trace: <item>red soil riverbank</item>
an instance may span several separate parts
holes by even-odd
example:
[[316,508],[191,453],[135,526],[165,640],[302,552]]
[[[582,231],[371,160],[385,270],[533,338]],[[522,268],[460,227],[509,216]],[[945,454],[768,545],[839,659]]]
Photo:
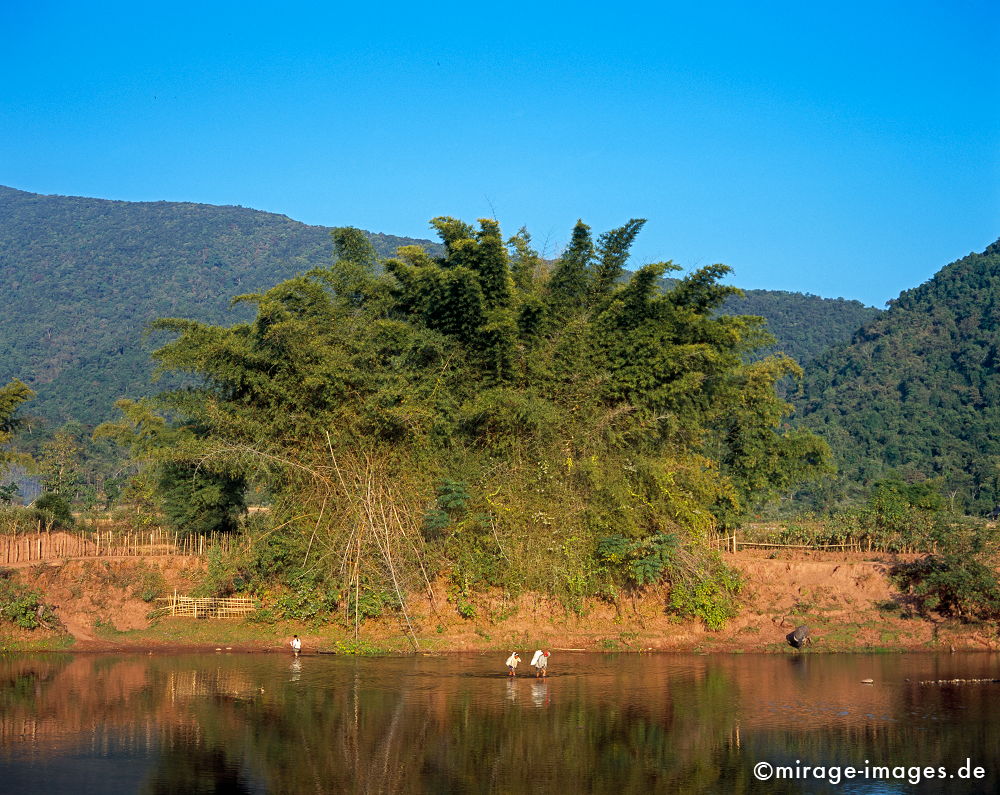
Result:
[[204,576],[204,559],[179,557],[55,561],[16,569],[12,576],[42,592],[44,602],[53,605],[65,631],[23,630],[0,624],[0,647],[15,649],[61,648],[73,651],[285,650],[292,631],[303,636],[306,650],[354,652],[404,652],[416,650],[434,652],[541,647],[603,651],[788,652],[784,637],[797,625],[808,624],[815,639],[810,651],[917,650],[1000,650],[1000,636],[995,625],[974,625],[902,617],[901,609],[891,607],[895,591],[886,573],[897,559],[887,556],[835,552],[782,552],[772,555],[749,549],[725,557],[744,576],[740,613],[719,632],[708,631],[700,622],[679,620],[664,611],[666,593],[653,589],[640,599],[623,599],[617,606],[594,600],[577,613],[546,597],[529,593],[511,601],[499,593],[478,599],[474,619],[460,618],[441,585],[432,601],[428,594],[415,595],[409,606],[410,628],[399,618],[365,622],[356,641],[352,631],[335,625],[262,624],[242,619],[147,618],[154,605],[143,600],[143,587],[156,577],[171,590],[186,593]]

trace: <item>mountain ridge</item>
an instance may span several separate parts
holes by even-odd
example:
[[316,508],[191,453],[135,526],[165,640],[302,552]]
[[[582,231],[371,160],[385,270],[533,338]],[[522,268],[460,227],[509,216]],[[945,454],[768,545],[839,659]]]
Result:
[[[330,264],[334,253],[328,227],[304,224],[284,215],[239,206],[163,201],[141,202],[32,193],[0,185],[0,280],[7,298],[6,311],[0,315],[0,384],[19,377],[39,393],[25,409],[56,424],[72,419],[92,424],[114,416],[113,401],[121,397],[138,397],[152,392],[150,352],[162,338],[144,336],[147,323],[160,317],[188,317],[210,323],[236,323],[249,318],[249,308],[229,306],[233,295],[266,289],[296,273]],[[806,362],[827,345],[844,340],[876,310],[856,302],[778,291],[747,290],[743,298],[731,298],[724,311],[766,316],[780,342],[774,348]],[[367,232],[377,251],[383,258],[402,245],[421,245],[436,255],[443,250],[439,244],[426,240]]]

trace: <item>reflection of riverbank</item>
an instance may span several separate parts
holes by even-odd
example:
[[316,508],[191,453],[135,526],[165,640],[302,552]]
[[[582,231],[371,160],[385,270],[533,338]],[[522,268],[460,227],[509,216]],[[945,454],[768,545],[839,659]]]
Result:
[[0,769],[29,757],[42,766],[46,758],[148,757],[153,770],[180,790],[199,776],[259,777],[273,791],[498,791],[728,791],[745,788],[749,756],[852,760],[856,754],[895,755],[901,764],[924,755],[931,764],[957,753],[980,755],[979,764],[997,760],[1000,728],[991,711],[990,688],[920,687],[922,678],[979,678],[1000,664],[994,655],[861,655],[741,656],[553,654],[549,678],[507,677],[496,655],[451,655],[446,658],[290,658],[273,655],[186,655],[175,657],[8,657],[0,659]]
[[198,728],[198,719],[185,707],[193,700],[224,697],[249,699],[260,692],[244,670],[212,667],[162,671],[147,659],[97,656],[41,655],[10,655],[0,659],[0,752],[28,746],[36,752],[81,746],[108,753],[153,748],[162,729]]

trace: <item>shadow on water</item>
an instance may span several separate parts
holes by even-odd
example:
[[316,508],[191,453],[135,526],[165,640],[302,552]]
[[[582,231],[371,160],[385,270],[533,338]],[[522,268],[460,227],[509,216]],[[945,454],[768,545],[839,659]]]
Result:
[[957,766],[969,758],[989,771],[989,782],[949,782],[955,792],[995,791],[1000,780],[1000,723],[994,710],[1000,685],[919,684],[926,680],[993,678],[1000,668],[996,655],[796,655],[707,657],[683,655],[554,655],[546,679],[527,672],[510,678],[491,655],[450,655],[438,658],[230,655],[130,656],[7,655],[0,657],[0,777],[5,789],[34,788],[44,779],[50,792],[551,792],[572,788],[588,792],[900,792],[911,786],[906,781],[833,786],[815,781],[757,782],[753,764],[859,765],[864,764]]

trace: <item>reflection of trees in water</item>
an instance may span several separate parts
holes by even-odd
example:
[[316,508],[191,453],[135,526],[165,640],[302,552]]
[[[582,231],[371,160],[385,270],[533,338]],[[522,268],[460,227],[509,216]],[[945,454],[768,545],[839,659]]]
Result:
[[[672,681],[645,703],[624,698],[589,702],[586,687],[563,680],[495,682],[498,699],[483,704],[483,694],[456,690],[373,690],[357,680],[334,691],[292,689],[276,698],[281,702],[219,703],[214,720],[202,724],[205,743],[236,749],[245,757],[258,760],[271,786],[284,791],[353,791],[404,792],[417,790],[450,792],[515,791],[525,788],[575,787],[587,791],[646,789],[652,781],[704,789],[718,780],[719,770],[712,758],[734,735],[732,682],[723,675],[710,675],[697,684],[690,677]],[[520,699],[513,705],[505,697],[512,688]]]
[[[832,764],[960,765],[967,757],[990,770],[1000,770],[1000,727],[990,706],[996,687],[922,687],[914,682],[865,691],[848,661],[849,681],[829,661],[790,662],[783,659],[726,659],[692,663],[683,668],[661,659],[594,664],[593,675],[552,676],[548,680],[435,676],[418,662],[301,660],[293,670],[286,661],[234,658],[119,660],[115,664],[84,658],[60,666],[41,659],[15,665],[0,660],[0,700],[4,746],[18,742],[15,732],[31,719],[39,726],[38,743],[46,735],[63,738],[70,729],[93,741],[97,727],[156,756],[156,773],[149,781],[147,792],[185,791],[374,792],[601,791],[739,792],[760,789],[752,777],[753,762]],[[839,686],[857,694],[858,707],[846,715],[822,712],[817,705]],[[777,781],[766,791],[783,792]]]
[[176,727],[166,727],[160,737],[160,746],[155,768],[141,791],[150,795],[174,795],[179,792],[188,795],[200,795],[204,793],[230,793],[237,795],[253,792],[242,772],[238,761],[222,747],[207,745],[196,733]]

